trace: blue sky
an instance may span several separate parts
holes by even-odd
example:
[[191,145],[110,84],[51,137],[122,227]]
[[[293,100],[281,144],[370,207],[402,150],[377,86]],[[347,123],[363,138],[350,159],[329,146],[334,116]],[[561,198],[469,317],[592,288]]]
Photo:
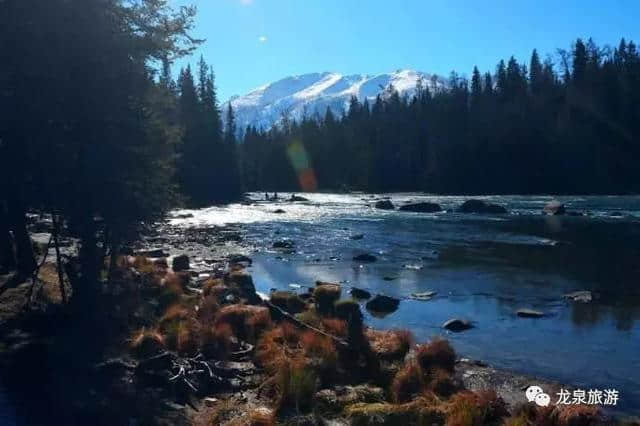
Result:
[[[230,95],[247,93],[251,89],[286,76],[313,72],[334,71],[346,74],[356,73],[375,74],[406,68],[446,75],[452,70],[468,75],[476,64],[482,71],[493,70],[498,60],[514,55],[518,60],[528,61],[532,48],[536,47],[543,57],[555,53],[557,48],[567,48],[576,37],[593,37],[598,44],[617,44],[621,37],[640,41],[640,0],[567,0],[561,1],[539,0],[392,0],[171,0],[174,5],[190,3],[197,5],[199,11],[194,35],[207,40],[188,61],[195,63],[201,53],[215,69],[220,100],[226,100]],[[187,62],[183,60],[176,64],[176,69]]]

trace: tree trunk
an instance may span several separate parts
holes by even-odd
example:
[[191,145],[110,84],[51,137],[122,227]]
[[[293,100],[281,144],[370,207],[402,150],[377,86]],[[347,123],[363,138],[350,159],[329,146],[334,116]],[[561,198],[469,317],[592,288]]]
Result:
[[53,234],[54,245],[56,254],[56,266],[58,274],[59,284],[62,302],[65,303],[67,302],[67,297],[65,285],[64,280],[64,274],[61,256],[60,252],[59,239],[60,224],[59,219],[52,210]]
[[13,230],[16,253],[17,271],[25,275],[29,275],[35,270],[37,266],[30,237],[26,227],[26,217],[25,219],[26,210],[20,197],[15,195],[9,199],[8,208],[8,212],[10,229]]
[[96,300],[97,286],[99,270],[97,241],[96,234],[97,230],[91,214],[81,219],[82,221],[79,228],[80,234],[80,248],[79,253],[80,281],[73,289],[73,293],[72,302],[83,310],[89,310]]
[[8,217],[4,201],[0,201],[0,273],[5,273],[13,270],[16,266],[11,237],[9,230],[9,224]]

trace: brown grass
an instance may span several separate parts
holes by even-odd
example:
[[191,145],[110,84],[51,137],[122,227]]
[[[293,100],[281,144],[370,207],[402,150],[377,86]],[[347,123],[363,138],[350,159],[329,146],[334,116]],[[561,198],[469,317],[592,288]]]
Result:
[[600,409],[594,405],[568,405],[564,406],[556,406],[558,425],[561,426],[589,426],[599,424],[602,417]]
[[439,368],[435,368],[426,373],[427,388],[439,396],[448,397],[458,391],[459,387],[454,380],[450,371]]
[[416,352],[416,358],[423,369],[426,371],[436,368],[440,368],[452,372],[454,371],[456,357],[455,352],[447,340],[436,338],[427,344],[419,345]]
[[288,291],[275,291],[270,294],[270,301],[276,306],[290,313],[295,314],[305,311],[306,304],[296,293]]
[[247,426],[276,426],[276,421],[275,414],[272,410],[262,407],[251,411],[248,416]]
[[221,287],[225,287],[226,288],[223,283],[223,280],[218,278],[208,278],[202,285],[203,294],[204,296],[208,296],[213,289]]
[[403,359],[410,349],[414,341],[413,336],[408,330],[397,330],[383,331],[367,329],[365,335],[369,342],[371,349],[378,358],[385,360],[399,360]]
[[203,327],[200,336],[200,346],[201,350],[205,355],[219,359],[225,359],[231,350],[231,339],[233,335],[233,332],[229,324],[222,323],[216,326]]
[[417,362],[413,361],[409,361],[397,372],[391,384],[390,390],[394,402],[399,403],[403,403],[409,401],[422,392],[425,387],[424,374]]
[[504,401],[496,395],[496,391],[482,391],[476,392],[464,391],[454,394],[446,404],[447,419],[445,425],[448,426],[481,426],[487,424],[493,424],[508,415]]
[[219,310],[214,323],[216,325],[223,323],[229,324],[235,336],[253,343],[258,339],[260,333],[271,326],[271,320],[268,308],[252,305],[233,304],[225,306]]
[[314,298],[316,302],[317,309],[320,314],[326,315],[332,313],[334,308],[334,303],[340,299],[341,293],[341,286],[334,284],[319,284],[314,290]]
[[278,391],[278,400],[277,404],[280,410],[288,408],[293,408],[297,412],[307,412],[311,409],[314,397],[317,387],[317,380],[316,375],[313,369],[309,367],[303,359],[295,358],[281,364],[275,377],[276,384]]
[[141,358],[145,358],[154,355],[165,347],[165,341],[163,336],[155,329],[150,329],[142,328],[134,333],[131,339],[130,346],[131,349],[135,355]]
[[324,330],[328,333],[337,337],[346,338],[348,330],[347,327],[347,323],[343,320],[332,318],[327,318],[322,320],[322,326]]
[[213,295],[209,295],[203,297],[200,302],[199,307],[197,311],[197,315],[198,321],[202,324],[206,326],[210,326],[214,323],[217,313],[221,309],[218,301]]

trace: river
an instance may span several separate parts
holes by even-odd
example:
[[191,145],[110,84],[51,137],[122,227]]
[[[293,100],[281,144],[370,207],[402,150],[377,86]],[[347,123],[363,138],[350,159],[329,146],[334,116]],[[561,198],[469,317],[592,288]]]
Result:
[[[637,373],[640,367],[640,196],[576,196],[558,197],[570,210],[584,216],[543,216],[540,211],[552,196],[496,196],[478,197],[507,207],[509,215],[460,214],[454,211],[468,197],[407,194],[368,195],[359,194],[301,194],[308,202],[290,202],[283,200],[291,194],[280,194],[281,202],[263,202],[264,194],[250,194],[255,202],[179,212],[193,217],[172,219],[174,226],[201,226],[241,224],[245,239],[254,248],[252,272],[258,290],[267,293],[272,289],[295,289],[297,285],[310,286],[317,280],[337,282],[402,299],[398,311],[383,317],[366,314],[368,325],[380,328],[409,328],[420,342],[440,334],[451,341],[459,355],[483,360],[497,367],[568,383],[582,389],[617,389],[620,395],[618,409],[640,415],[640,390]],[[388,196],[395,205],[423,201],[440,203],[443,213],[416,213],[373,209],[373,201]],[[443,322],[453,317],[471,320],[475,328],[461,333],[451,333],[441,328]],[[589,303],[568,302],[562,295],[579,289],[593,292],[594,300]],[[519,318],[515,312],[522,307],[544,311],[544,318]],[[409,300],[412,292],[436,291],[436,296],[430,301]],[[354,262],[353,255],[370,252],[378,258],[374,263]],[[295,250],[284,251],[272,248],[273,241],[292,240]]]

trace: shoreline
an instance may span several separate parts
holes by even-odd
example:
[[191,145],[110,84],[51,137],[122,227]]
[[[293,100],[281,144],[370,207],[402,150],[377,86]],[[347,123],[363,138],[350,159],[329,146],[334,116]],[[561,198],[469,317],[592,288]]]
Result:
[[[188,269],[194,284],[185,287],[187,293],[199,295],[204,281],[214,275],[223,276],[228,273],[234,263],[250,262],[245,253],[250,251],[235,235],[243,230],[241,226],[220,227],[177,231],[166,224],[155,228],[153,232],[138,242],[135,247],[137,252],[160,249],[166,262],[170,264],[174,257],[188,251],[198,252],[198,246],[209,254],[211,258],[199,260]],[[482,362],[463,359],[456,360],[456,380],[460,382],[464,388],[474,391],[494,389],[510,408],[524,400],[524,386],[530,384],[542,385],[547,389],[556,389],[560,386],[553,381],[541,379],[491,367]],[[173,405],[173,409],[183,413],[189,419],[196,419],[206,413],[219,409],[221,405],[230,404],[233,400],[238,405],[243,398],[248,406],[252,403],[250,390],[241,390],[220,398],[213,396],[218,401],[211,401],[212,397],[200,398],[184,405]],[[106,361],[124,365],[124,369],[129,371],[131,365],[127,355],[120,352],[117,356]],[[254,371],[248,381],[260,381],[264,376],[264,372]],[[209,273],[209,277],[202,275]],[[199,256],[193,256],[194,260]]]

